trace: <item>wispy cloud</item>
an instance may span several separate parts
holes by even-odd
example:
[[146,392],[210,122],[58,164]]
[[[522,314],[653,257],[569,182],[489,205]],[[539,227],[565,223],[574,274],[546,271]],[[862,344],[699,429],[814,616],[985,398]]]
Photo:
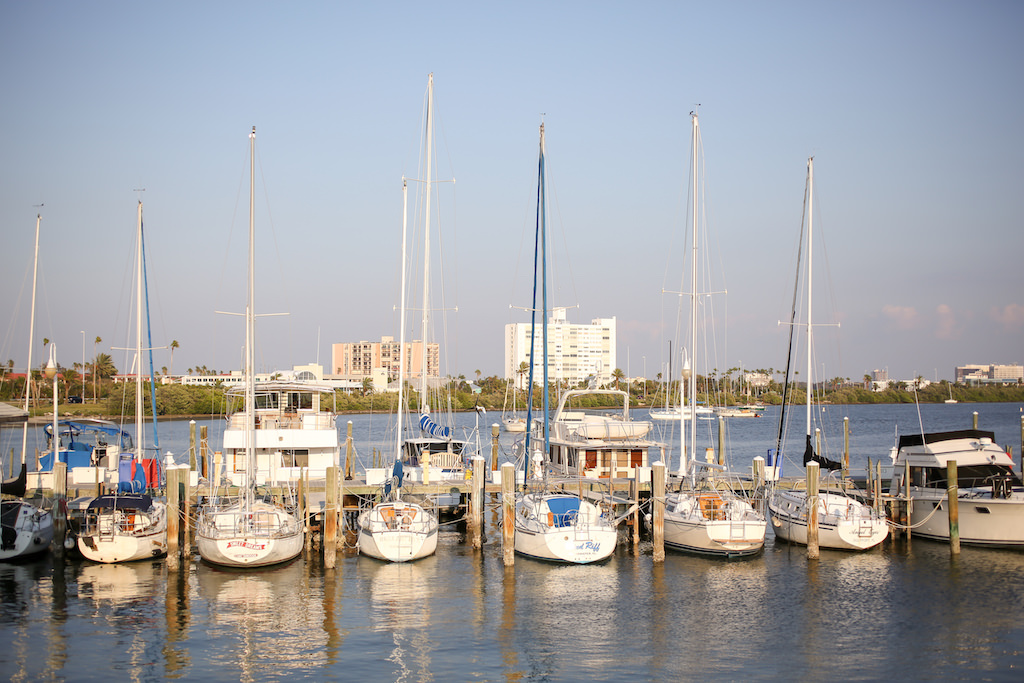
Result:
[[1024,327],[1024,306],[1017,304],[1009,304],[1001,308],[993,307],[990,311],[990,315],[992,319],[1002,324],[1007,331],[1011,331],[1019,328]]
[[894,323],[898,329],[910,330],[919,327],[921,323],[921,317],[915,308],[888,304],[882,308],[883,315]]
[[940,304],[936,310],[937,318],[936,337],[940,339],[953,339],[959,337],[959,329],[956,318],[951,307],[945,304]]

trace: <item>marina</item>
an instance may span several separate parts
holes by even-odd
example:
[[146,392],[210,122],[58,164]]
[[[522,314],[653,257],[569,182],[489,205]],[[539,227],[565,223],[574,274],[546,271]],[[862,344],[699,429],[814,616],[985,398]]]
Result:
[[[353,545],[340,540],[334,569],[314,550],[276,568],[242,571],[211,566],[193,554],[175,570],[164,560],[105,565],[47,553],[27,563],[0,564],[1,636],[11,645],[0,657],[0,671],[9,678],[89,680],[105,669],[117,677],[222,680],[280,680],[301,677],[329,680],[517,679],[528,680],[661,680],[678,676],[756,679],[840,677],[861,681],[902,675],[913,679],[981,676],[990,680],[1012,680],[1021,659],[1024,553],[966,546],[953,558],[948,543],[890,538],[877,548],[860,554],[822,549],[819,560],[809,561],[804,547],[778,542],[769,531],[762,554],[733,562],[670,551],[658,562],[647,539],[635,547],[622,537],[612,557],[600,564],[562,566],[519,557],[511,568],[504,563],[499,510],[492,495],[483,508],[486,534],[478,551],[456,523],[441,527],[435,554],[412,563],[390,564],[360,556]],[[887,460],[894,434],[913,432],[919,420],[936,432],[971,426],[976,411],[981,426],[1019,455],[1021,407],[1015,404],[936,405],[910,405],[832,406],[851,422],[850,469],[866,470],[867,458]],[[732,468],[737,469],[771,443],[776,408],[768,408],[765,419],[730,423]],[[385,415],[339,416],[340,431],[352,424],[354,469],[358,472],[373,464],[373,449],[384,447]],[[187,463],[189,422],[165,421],[163,445]],[[509,460],[515,435],[500,434],[500,460]],[[224,420],[201,421],[218,443]],[[472,428],[476,415],[461,413],[456,426]]]

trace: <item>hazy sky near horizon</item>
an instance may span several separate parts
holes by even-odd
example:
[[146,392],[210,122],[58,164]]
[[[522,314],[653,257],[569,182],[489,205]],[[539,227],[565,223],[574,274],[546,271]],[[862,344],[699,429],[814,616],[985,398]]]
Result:
[[[445,290],[447,353],[449,374],[502,374],[504,324],[526,319],[531,268],[539,122],[546,125],[557,304],[572,306],[570,321],[617,317],[619,368],[654,377],[666,361],[666,340],[675,336],[674,299],[661,291],[679,288],[690,149],[690,113],[699,104],[714,259],[728,289],[724,356],[716,367],[782,368],[791,294],[808,156],[815,156],[815,225],[826,248],[814,318],[841,322],[824,374],[856,378],[886,367],[893,378],[950,378],[958,363],[1024,363],[1024,245],[1023,4],[1016,2],[793,2],[245,3],[0,3],[0,220],[3,256],[0,360],[26,365],[34,217],[43,215],[34,366],[43,358],[42,338],[54,340],[64,366],[103,350],[125,371],[123,346],[129,346],[136,201],[144,200],[154,345],[179,341],[172,368],[239,369],[244,332],[239,320],[214,311],[243,311],[248,207],[248,132],[257,128],[257,311],[290,313],[259,321],[259,369],[279,369],[318,360],[329,367],[331,343],[397,337],[403,175],[416,178],[427,75],[435,74],[439,177],[457,181],[442,215]],[[158,350],[156,366],[171,366],[169,351]]]

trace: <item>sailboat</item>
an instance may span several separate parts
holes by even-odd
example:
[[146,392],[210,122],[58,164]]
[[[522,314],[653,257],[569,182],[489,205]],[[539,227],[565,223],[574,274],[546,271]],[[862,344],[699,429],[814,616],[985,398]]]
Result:
[[143,241],[143,204],[139,200],[137,211],[136,305],[135,386],[135,454],[119,454],[118,470],[119,482],[115,493],[96,497],[88,504],[77,542],[79,552],[87,559],[98,562],[109,563],[126,562],[162,556],[167,552],[167,516],[165,503],[155,500],[146,492],[147,484],[144,465],[145,457],[145,434],[143,420],[142,334],[144,260]]
[[[535,245],[535,263],[540,254],[542,280],[542,309],[543,384],[542,407],[544,418],[539,423],[544,451],[535,453],[531,450],[532,428],[526,431],[524,457],[526,491],[517,494],[514,507],[514,548],[517,553],[540,560],[576,564],[592,563],[606,559],[613,553],[617,539],[616,525],[608,513],[582,496],[547,489],[543,454],[550,453],[551,437],[548,415],[548,389],[547,278],[545,184],[545,148],[544,127],[541,123],[538,174],[538,201]],[[535,264],[531,330],[530,372],[527,405],[527,425],[533,425],[532,416],[535,358],[535,334],[537,269]]]
[[204,561],[228,567],[262,567],[286,562],[296,557],[303,548],[302,526],[297,518],[280,503],[268,497],[256,497],[256,441],[255,360],[254,251],[255,247],[254,206],[255,126],[250,136],[250,184],[248,274],[248,297],[245,315],[246,326],[243,419],[245,423],[245,480],[237,498],[222,506],[212,499],[200,508],[196,531],[198,551]]
[[[505,404],[503,407],[502,422],[505,431],[512,433],[521,433],[526,431],[526,418],[520,414],[517,407],[517,403],[519,388],[517,379],[522,376],[522,370],[515,372],[515,376],[509,379],[506,389]],[[511,410],[504,410],[507,406],[509,393],[511,394],[512,400]]]
[[[666,493],[664,520],[664,541],[666,546],[675,550],[724,557],[739,557],[753,555],[762,552],[767,524],[765,518],[746,498],[735,492],[729,484],[728,477],[720,472],[724,467],[711,462],[712,458],[702,463],[695,458],[697,424],[691,424],[687,443],[686,417],[689,413],[685,400],[680,400],[680,442],[679,489]],[[699,299],[698,284],[700,229],[698,160],[701,148],[698,115],[692,111],[692,256],[690,286],[690,347],[696,355]],[[688,383],[690,407],[696,406],[696,380]],[[688,357],[682,374],[684,381],[688,375]]]
[[[382,489],[379,501],[360,514],[358,521],[358,545],[360,553],[383,561],[396,562],[414,561],[433,554],[436,550],[439,525],[437,515],[425,506],[400,498],[406,465],[420,468],[421,476],[425,465],[429,476],[433,459],[442,478],[447,464],[449,473],[457,466],[461,468],[462,450],[466,443],[453,439],[450,429],[439,425],[426,413],[420,416],[420,427],[428,436],[404,440],[404,429],[406,350],[406,306],[407,182],[403,182],[403,214],[400,319],[400,357],[399,386],[393,476]],[[433,74],[428,79],[426,120],[424,261],[421,376],[420,407],[428,407],[427,361],[429,309],[430,207],[433,160]]]
[[[866,550],[878,545],[888,536],[888,526],[885,517],[863,502],[852,497],[842,490],[832,490],[817,494],[816,501],[808,501],[807,490],[784,490],[774,485],[768,499],[768,513],[774,533],[780,540],[807,545],[808,517],[812,504],[817,506],[819,548]],[[842,465],[815,452],[812,442],[813,346],[812,300],[813,260],[813,157],[809,157],[807,168],[806,203],[806,331],[806,428],[804,456],[804,463],[814,461],[829,470],[841,469]],[[781,465],[786,402],[784,395],[776,452]],[[789,361],[787,357],[787,386]]]
[[[707,406],[701,406],[691,403],[690,406],[685,406],[683,382],[680,382],[679,404],[671,405],[669,393],[666,387],[665,398],[665,406],[661,408],[653,408],[649,410],[649,415],[652,420],[673,422],[683,420],[689,421],[695,417],[699,419],[711,419],[715,412]],[[667,385],[671,386],[672,376],[672,348],[670,340],[669,349],[668,375],[669,381]],[[684,359],[683,374],[689,372],[689,359]]]
[[[17,476],[2,483],[2,493],[14,497],[0,502],[0,561],[12,560],[33,555],[47,550],[54,536],[53,518],[51,513],[23,499],[27,489],[27,470],[25,460],[28,424],[27,419],[23,425],[21,468]],[[31,393],[32,356],[39,243],[39,234],[41,218],[37,213],[33,275],[33,283],[30,320],[28,362],[26,376],[25,414],[29,412]]]

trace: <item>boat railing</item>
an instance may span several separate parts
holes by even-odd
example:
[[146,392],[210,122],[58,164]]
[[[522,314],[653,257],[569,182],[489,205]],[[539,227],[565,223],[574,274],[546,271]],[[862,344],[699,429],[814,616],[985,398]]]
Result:
[[116,510],[90,511],[86,513],[82,531],[83,535],[94,535],[100,537],[112,538],[116,536],[127,536],[144,535],[157,524],[148,514],[117,509]]
[[[257,411],[255,429],[290,429],[323,430],[335,429],[336,421],[335,414],[327,412],[298,412],[276,411],[263,412]],[[243,430],[248,426],[247,413],[239,412],[229,416],[228,429]]]
[[234,537],[243,534],[258,538],[278,538],[294,535],[299,529],[299,523],[293,518],[283,524],[279,515],[274,511],[241,512],[237,510],[219,511],[206,510],[200,518],[198,525],[204,536],[216,538],[222,535]]

